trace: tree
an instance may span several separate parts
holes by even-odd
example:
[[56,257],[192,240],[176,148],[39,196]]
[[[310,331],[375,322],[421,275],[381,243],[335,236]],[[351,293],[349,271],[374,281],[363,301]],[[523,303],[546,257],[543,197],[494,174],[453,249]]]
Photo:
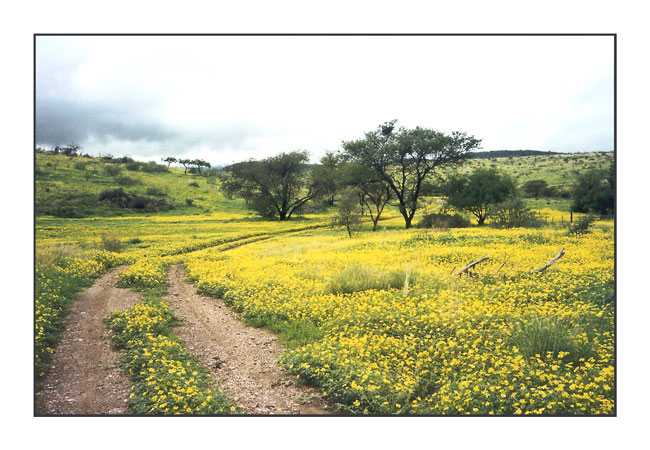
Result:
[[395,130],[395,120],[380,125],[375,131],[365,133],[364,139],[343,142],[344,154],[352,161],[372,169],[387,183],[399,205],[400,212],[404,218],[406,228],[410,228],[414,216],[418,208],[418,201],[422,193],[423,183],[438,170],[443,167],[460,163],[469,157],[471,151],[479,147],[480,140],[461,132],[454,132],[449,136],[437,131],[418,127],[411,129],[400,128]]
[[361,218],[362,214],[361,207],[359,203],[359,197],[360,193],[357,188],[349,187],[343,191],[338,208],[338,214],[335,218],[334,224],[345,226],[349,236],[352,237],[353,231],[356,231],[361,224]]
[[546,191],[547,193],[548,185],[545,180],[537,179],[535,180],[530,180],[525,183],[522,188],[527,194],[535,198],[539,198],[540,195],[545,195]]
[[62,153],[67,156],[77,156],[83,148],[80,145],[76,144],[70,144],[66,146],[58,146],[60,145],[55,146],[54,150],[53,150],[55,154]]
[[184,166],[184,174],[188,174],[187,173],[188,166],[192,164],[192,160],[188,159],[178,159],[177,162],[182,165]]
[[615,171],[613,163],[608,171],[598,170],[596,169],[583,172],[578,175],[576,184],[572,187],[571,192],[572,203],[571,205],[572,211],[579,212],[591,212],[603,215],[613,213],[615,205]]
[[486,219],[495,208],[499,204],[515,193],[516,187],[514,180],[508,175],[504,173],[500,173],[495,169],[477,168],[468,176],[452,176],[446,185],[447,204],[457,209],[469,212],[475,216],[479,226],[483,225]]
[[356,163],[341,163],[339,170],[339,183],[349,187],[354,187],[357,191],[362,215],[366,207],[373,223],[373,231],[376,231],[377,227],[378,221],[386,205],[392,197],[392,192],[390,186],[373,170]]
[[175,157],[167,157],[161,160],[164,162],[166,162],[168,163],[168,167],[172,164],[170,163],[174,163],[178,161]]
[[195,166],[199,174],[201,173],[201,167],[211,168],[210,167],[212,166],[207,161],[199,159],[196,159],[189,161],[189,164]]
[[283,153],[260,161],[250,160],[245,162],[234,164],[226,168],[222,183],[222,191],[229,197],[238,196],[244,199],[250,207],[264,217],[277,217],[281,220],[289,220],[294,212],[321,192],[316,182],[307,170],[308,152],[304,151],[295,151],[288,153]]
[[314,174],[314,178],[319,184],[323,196],[328,205],[333,205],[337,188],[336,184],[337,174],[337,170],[340,163],[340,157],[333,152],[329,151],[321,159],[319,165],[315,166],[313,170]]

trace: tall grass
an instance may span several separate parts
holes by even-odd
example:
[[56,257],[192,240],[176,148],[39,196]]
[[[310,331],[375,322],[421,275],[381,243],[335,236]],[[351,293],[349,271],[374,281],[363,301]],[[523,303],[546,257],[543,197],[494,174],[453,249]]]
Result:
[[331,277],[326,286],[326,292],[330,293],[339,294],[351,293],[373,289],[377,290],[396,289],[403,289],[408,293],[408,287],[406,284],[407,272],[409,278],[409,282],[412,286],[415,281],[414,273],[408,269],[403,271],[399,270],[384,271],[376,268],[358,264],[352,264],[345,267],[342,271]]

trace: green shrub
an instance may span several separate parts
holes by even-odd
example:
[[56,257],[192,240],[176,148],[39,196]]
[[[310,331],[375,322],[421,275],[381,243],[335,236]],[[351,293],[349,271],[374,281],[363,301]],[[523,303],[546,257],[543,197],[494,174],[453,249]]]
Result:
[[188,185],[191,187],[197,187],[198,189],[199,185],[197,182],[190,182]]
[[149,195],[161,197],[166,196],[168,193],[168,187],[160,188],[156,186],[147,187],[146,194]]
[[135,161],[130,161],[125,164],[126,169],[130,171],[137,171],[140,169],[141,165],[139,162]]
[[185,202],[187,206],[193,206],[194,201],[195,200],[187,198],[189,199],[185,199]]
[[113,165],[106,165],[104,168],[105,173],[110,176],[116,176],[120,174],[121,172],[121,167]]
[[586,234],[590,232],[590,228],[597,219],[597,216],[593,215],[585,215],[587,216],[582,216],[576,219],[574,223],[569,225],[568,235],[575,235]]
[[431,213],[424,216],[417,225],[417,228],[436,228],[441,229],[460,228],[470,227],[470,221],[466,219],[460,214],[453,214],[453,215],[441,213]]
[[117,184],[125,186],[129,186],[134,185],[139,183],[139,180],[126,176],[120,176],[115,179],[115,180]]
[[541,226],[543,222],[539,215],[526,206],[523,200],[519,197],[515,196],[507,199],[496,207],[498,208],[492,214],[494,224],[499,227],[506,228],[522,227],[531,228],[537,228]]
[[141,164],[141,170],[144,172],[150,173],[163,172],[169,172],[168,168],[164,165],[160,165],[153,161],[149,161],[149,162]]
[[101,248],[107,251],[119,253],[123,250],[123,245],[121,241],[118,237],[113,234],[104,234],[101,238]]
[[550,353],[554,359],[558,357],[561,351],[567,354],[561,359],[567,363],[579,364],[593,357],[598,357],[590,343],[579,344],[575,337],[582,329],[573,329],[567,324],[553,317],[534,318],[529,322],[525,322],[519,325],[517,332],[513,336],[513,341],[515,345],[524,356],[529,357],[538,356],[544,359]]

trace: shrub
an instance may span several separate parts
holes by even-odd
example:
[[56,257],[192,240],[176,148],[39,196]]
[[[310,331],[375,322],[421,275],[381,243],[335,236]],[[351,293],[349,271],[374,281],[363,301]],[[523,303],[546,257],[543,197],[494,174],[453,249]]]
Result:
[[140,169],[141,165],[139,162],[133,160],[128,162],[125,165],[126,169],[130,171],[137,171]]
[[424,216],[417,225],[418,228],[436,228],[440,229],[459,228],[470,227],[470,222],[461,215],[457,214],[432,213]]
[[575,336],[579,330],[572,330],[569,325],[553,317],[542,317],[520,324],[516,333],[513,337],[514,344],[524,356],[531,357],[539,356],[544,359],[550,352],[553,358],[558,358],[561,351],[566,354],[561,358],[564,362],[580,363],[580,358],[584,361],[597,356],[590,342],[579,343]]
[[74,166],[75,169],[85,171],[87,167],[87,165],[85,162],[79,161],[75,163]]
[[141,170],[144,172],[150,173],[159,172],[169,172],[168,168],[166,166],[160,165],[153,161],[149,161],[149,162],[141,164]]
[[115,179],[115,182],[120,185],[129,186],[137,184],[141,181],[138,180],[127,176],[120,176]]
[[190,182],[188,185],[191,187],[197,187],[198,189],[199,185],[197,182]]
[[101,238],[101,248],[104,250],[118,253],[122,251],[123,245],[121,241],[118,237],[113,234],[104,234]]
[[586,234],[590,232],[590,228],[597,219],[597,216],[589,214],[591,215],[582,216],[576,219],[574,223],[569,225],[568,235],[575,235]]
[[149,195],[160,197],[166,196],[168,193],[168,187],[160,188],[156,186],[147,187],[146,194]]
[[120,174],[121,172],[121,167],[113,165],[108,165],[104,167],[104,169],[105,173],[110,176],[116,176]]
[[119,188],[115,189],[111,189],[102,191],[99,195],[99,199],[102,200],[112,200],[117,198],[126,197],[127,197],[127,195],[122,188]]
[[543,222],[539,215],[526,206],[523,200],[519,197],[511,197],[502,202],[493,213],[493,221],[496,226],[506,228],[523,227],[532,228],[536,228],[541,226]]
[[185,202],[187,206],[193,206],[193,204],[194,200],[192,199],[185,199]]

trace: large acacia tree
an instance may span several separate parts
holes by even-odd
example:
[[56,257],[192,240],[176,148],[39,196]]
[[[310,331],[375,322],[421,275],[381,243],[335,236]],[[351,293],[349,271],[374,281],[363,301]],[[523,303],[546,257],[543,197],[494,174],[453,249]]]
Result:
[[440,168],[462,162],[469,156],[472,150],[479,148],[481,140],[462,132],[452,132],[450,136],[435,130],[417,127],[413,129],[400,128],[395,130],[395,120],[380,125],[375,131],[366,133],[363,139],[343,142],[344,154],[352,161],[372,169],[389,187],[398,203],[400,212],[404,218],[406,228],[410,228],[414,216],[418,208],[418,201],[427,185],[426,181]]
[[226,172],[222,180],[222,191],[229,197],[237,196],[244,199],[250,207],[264,217],[272,218],[276,217],[282,220],[289,220],[294,212],[314,197],[320,194],[321,190],[319,184],[315,182],[308,169],[308,164],[309,157],[307,151],[294,151],[267,158],[259,161],[251,160],[231,165],[225,168]]

